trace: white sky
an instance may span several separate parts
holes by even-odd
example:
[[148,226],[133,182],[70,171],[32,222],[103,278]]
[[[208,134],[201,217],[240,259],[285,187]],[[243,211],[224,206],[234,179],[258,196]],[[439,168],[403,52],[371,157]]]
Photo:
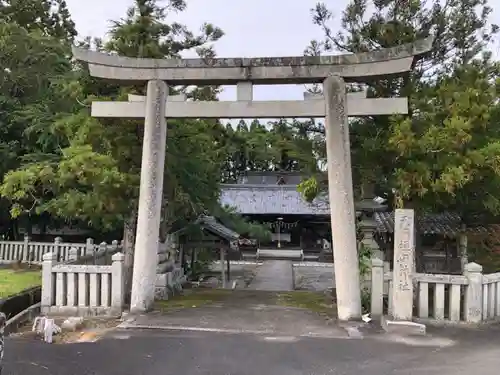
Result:
[[[312,24],[310,9],[316,4],[318,0],[253,0],[249,1],[221,0],[188,0],[188,9],[172,18],[188,26],[192,30],[196,32],[204,22],[210,22],[224,30],[225,35],[215,46],[218,57],[245,57],[301,55],[311,39],[322,39],[321,29]],[[133,4],[133,0],[66,0],[79,32],[82,36],[103,37],[108,29],[110,20],[117,20],[125,16],[127,8]],[[254,91],[254,100],[298,100],[303,98],[304,86],[255,86]],[[331,27],[338,30],[340,16],[349,0],[323,0],[336,15]],[[221,95],[221,100],[235,100],[235,90],[228,86]],[[500,24],[500,11],[496,11],[493,21]],[[500,3],[500,0],[490,0],[490,4]]]

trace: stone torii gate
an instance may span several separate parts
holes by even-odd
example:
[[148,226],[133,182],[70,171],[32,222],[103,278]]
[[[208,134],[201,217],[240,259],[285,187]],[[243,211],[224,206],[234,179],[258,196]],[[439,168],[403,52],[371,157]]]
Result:
[[[346,94],[346,82],[364,83],[384,77],[402,75],[411,70],[415,57],[431,50],[432,39],[424,39],[415,43],[372,52],[338,56],[192,59],[151,59],[119,57],[76,48],[72,49],[74,57],[89,64],[90,74],[95,77],[123,81],[147,82],[147,97],[130,95],[127,102],[92,102],[92,117],[145,118],[140,190],[131,303],[131,312],[146,312],[153,304],[156,273],[156,255],[158,243],[165,156],[166,118],[308,118],[325,117],[330,206],[338,314],[340,321],[361,318],[360,287],[356,238],[349,134],[347,116],[388,115],[407,112],[407,98],[386,98],[368,99],[359,95]],[[306,95],[301,101],[253,101],[253,84],[307,84],[323,83],[323,96]],[[237,101],[187,101],[183,95],[168,96],[168,85],[237,85]]]

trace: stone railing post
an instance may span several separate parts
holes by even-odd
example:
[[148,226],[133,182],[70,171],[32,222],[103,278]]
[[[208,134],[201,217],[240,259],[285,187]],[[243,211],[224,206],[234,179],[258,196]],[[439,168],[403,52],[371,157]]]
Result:
[[[57,261],[57,257],[56,253],[50,252],[43,255],[42,272],[42,285],[41,306],[41,310],[42,314],[49,313],[50,309],[54,302],[54,295],[53,293],[55,280],[52,271],[53,266]],[[55,291],[61,293],[63,291]]]
[[92,238],[88,238],[86,239],[85,254],[82,254],[82,256],[92,254],[95,252],[94,240]]
[[117,314],[121,313],[123,309],[124,299],[124,271],[123,273],[124,253],[117,253],[112,256],[112,285],[111,306],[113,313]]
[[21,258],[22,262],[31,262],[31,255],[30,257],[29,247],[30,237],[28,233],[26,233],[24,234],[23,245],[23,253],[22,251]]
[[78,260],[79,256],[79,252],[77,248],[75,247],[71,247],[69,251],[68,260],[70,262],[74,262]]
[[371,311],[372,317],[379,317],[383,315],[384,277],[384,263],[381,259],[377,258],[372,258],[371,261],[372,265],[371,276]]
[[[106,260],[108,252],[108,246],[106,242],[101,242],[99,245],[98,251],[94,253],[94,264],[97,265],[97,264],[102,265],[106,263]],[[97,258],[97,254],[99,254],[99,258]]]
[[465,304],[465,321],[469,323],[479,323],[482,319],[482,309],[483,305],[482,301],[483,295],[483,266],[473,262],[465,265],[464,275],[468,278],[469,283],[466,289]]
[[114,239],[111,243],[110,249],[107,252],[105,259],[105,263],[102,263],[108,265],[111,260],[112,255],[120,251],[120,245],[119,241],[115,240]]
[[60,237],[56,237],[54,240],[54,248],[53,252],[56,256],[56,259],[57,261],[61,261],[61,256],[62,256],[61,252],[61,248],[60,244],[62,243],[62,238]]

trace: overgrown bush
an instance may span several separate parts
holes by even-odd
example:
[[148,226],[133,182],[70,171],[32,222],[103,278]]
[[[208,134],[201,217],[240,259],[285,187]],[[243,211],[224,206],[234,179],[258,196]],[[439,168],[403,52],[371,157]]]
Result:
[[212,249],[196,249],[196,259],[192,267],[190,263],[188,265],[188,275],[191,280],[199,280],[203,276],[210,271],[210,266],[216,258],[217,252]]

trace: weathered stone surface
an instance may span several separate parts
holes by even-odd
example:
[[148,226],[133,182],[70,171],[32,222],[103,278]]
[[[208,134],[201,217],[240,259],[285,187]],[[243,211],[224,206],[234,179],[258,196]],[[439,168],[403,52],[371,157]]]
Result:
[[395,214],[394,254],[394,259],[392,307],[392,314],[395,320],[408,321],[412,319],[413,313],[413,300],[414,296],[413,289],[414,260],[415,246],[415,222],[414,211],[410,209],[396,209]]
[[[287,117],[302,118],[325,117],[325,102],[323,98],[317,100],[295,101],[194,101],[181,102],[177,101],[167,101],[164,115],[168,118],[260,118],[266,117],[275,118]],[[375,98],[365,99],[356,97],[347,99],[347,112],[349,116],[363,116],[390,115],[396,113],[406,114],[408,110],[408,98]],[[112,102],[108,101],[102,102],[94,101],[92,105],[91,113],[93,117],[144,118],[145,112],[144,103],[139,101],[119,102]]]
[[82,317],[70,317],[63,321],[64,322],[60,325],[62,329],[68,331],[75,331],[79,329],[83,326],[84,322],[84,318]]
[[157,260],[158,264],[163,263],[167,261],[169,259],[170,255],[169,253],[158,253]]
[[164,166],[165,162],[167,129],[165,117],[164,118],[166,98],[168,94],[168,88],[164,81],[155,80],[148,82],[143,146],[137,228],[135,248],[133,282],[132,281],[131,311],[136,312],[147,311],[152,305],[154,301],[160,219],[163,189]]
[[169,261],[167,262],[161,263],[157,265],[157,274],[159,274],[172,271],[174,268],[174,263],[173,261]]
[[383,317],[381,322],[383,327],[386,332],[395,334],[406,335],[426,335],[426,326],[423,324],[410,321],[402,321],[400,320],[396,321],[387,319]]
[[360,279],[359,274],[355,220],[350,146],[348,118],[346,111],[346,88],[344,80],[339,75],[328,77],[325,81],[323,87],[325,99],[326,113],[325,122],[327,157],[329,201],[332,202],[330,208],[332,235],[332,243],[336,281],[338,318],[342,320],[361,319]]
[[410,70],[414,57],[430,51],[432,44],[432,39],[428,38],[406,45],[365,53],[343,55],[310,57],[306,56],[284,57],[244,58],[188,59],[146,59],[130,58],[104,54],[84,49],[72,48],[75,59],[89,62],[90,74],[97,77],[130,81],[144,81],[156,79],[165,80],[175,85],[186,84],[235,84],[242,81],[250,80],[255,83],[267,84],[292,83],[320,83],[329,75],[338,74],[352,81],[365,81],[367,77],[375,78],[387,75],[400,74]]

